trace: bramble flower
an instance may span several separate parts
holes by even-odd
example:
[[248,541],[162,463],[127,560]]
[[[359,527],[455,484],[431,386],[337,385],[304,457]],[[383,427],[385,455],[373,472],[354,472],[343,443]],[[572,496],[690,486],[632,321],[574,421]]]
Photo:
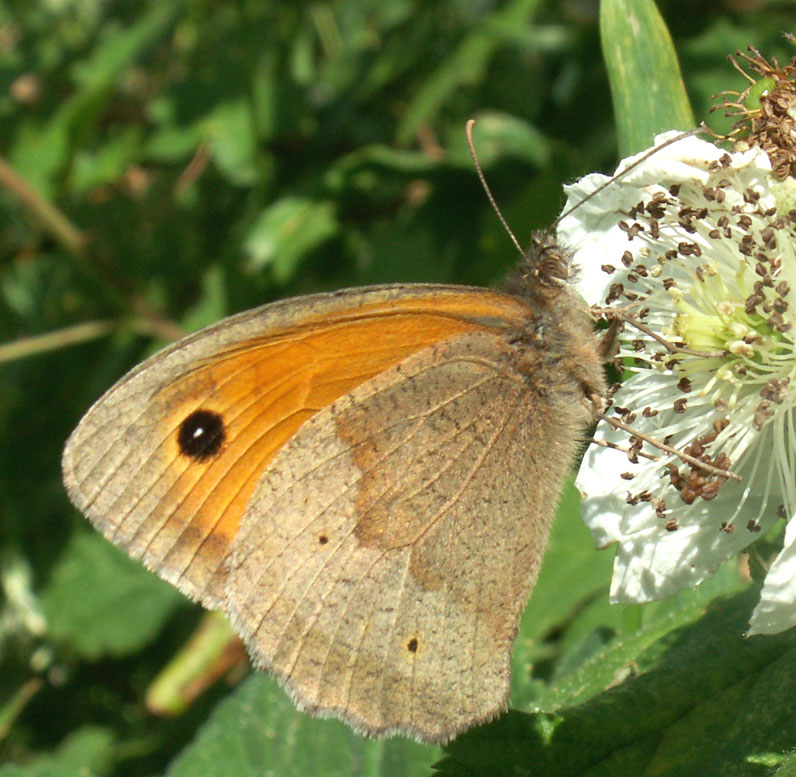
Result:
[[[796,350],[796,314],[791,291],[796,288],[796,197],[791,178],[779,181],[764,150],[750,142],[746,151],[731,153],[691,135],[657,151],[562,220],[558,236],[573,249],[581,272],[581,291],[590,303],[610,308],[623,322],[618,360],[630,375],[615,391],[608,421],[601,421],[594,436],[612,447],[589,446],[576,482],[584,497],[582,512],[598,546],[618,543],[611,589],[612,601],[642,602],[661,598],[710,577],[721,565],[785,518],[784,547],[770,565],[751,623],[751,633],[772,633],[796,624]],[[592,174],[568,188],[569,205],[582,201],[607,179]],[[658,137],[657,146],[673,135]]]

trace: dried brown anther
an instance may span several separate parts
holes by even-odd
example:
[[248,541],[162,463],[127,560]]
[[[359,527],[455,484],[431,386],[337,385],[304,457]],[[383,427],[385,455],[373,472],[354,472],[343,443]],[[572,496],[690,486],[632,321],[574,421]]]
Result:
[[796,175],[796,72],[796,56],[787,64],[781,67],[775,58],[770,63],[754,48],[749,46],[750,55],[737,51],[737,57],[743,60],[743,64],[762,79],[770,79],[774,84],[755,96],[753,104],[747,106],[746,101],[758,81],[746,72],[736,59],[730,58],[733,66],[749,80],[749,86],[742,92],[726,92],[722,103],[715,108],[725,107],[725,115],[738,118],[729,136],[735,138],[735,150],[742,151],[754,147],[761,147],[769,157],[775,175],[781,180]]

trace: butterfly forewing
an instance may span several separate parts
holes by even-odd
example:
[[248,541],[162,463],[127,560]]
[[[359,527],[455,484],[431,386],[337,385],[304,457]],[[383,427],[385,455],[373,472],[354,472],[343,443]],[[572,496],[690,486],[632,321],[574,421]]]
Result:
[[132,371],[92,407],[68,441],[63,458],[64,477],[72,501],[105,535],[180,589],[212,608],[225,605],[225,561],[236,538],[240,518],[270,461],[306,420],[341,396],[429,345],[475,330],[499,331],[512,327],[527,311],[515,298],[483,290],[419,285],[361,289],[282,301],[222,321],[171,346]]

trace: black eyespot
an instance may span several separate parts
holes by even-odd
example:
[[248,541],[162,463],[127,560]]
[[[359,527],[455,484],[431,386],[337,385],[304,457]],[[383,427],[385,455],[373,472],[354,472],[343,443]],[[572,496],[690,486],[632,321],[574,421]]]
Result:
[[320,535],[319,538],[319,544],[323,545],[327,544],[329,540],[327,536],[325,535]]
[[180,426],[178,433],[178,444],[181,453],[190,458],[201,461],[211,458],[219,452],[225,440],[225,430],[223,420],[218,413],[206,410],[196,410],[185,419]]
[[409,640],[407,646],[408,650],[413,653],[417,651],[418,647],[418,640],[414,637]]

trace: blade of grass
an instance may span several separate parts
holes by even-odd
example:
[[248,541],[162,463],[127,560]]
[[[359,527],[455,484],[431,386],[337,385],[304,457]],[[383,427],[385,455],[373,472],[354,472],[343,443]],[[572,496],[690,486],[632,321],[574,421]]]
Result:
[[604,57],[609,76],[617,129],[619,157],[625,157],[650,146],[658,133],[673,129],[688,130],[696,125],[685,89],[671,36],[653,0],[602,0],[600,8],[600,30]]

